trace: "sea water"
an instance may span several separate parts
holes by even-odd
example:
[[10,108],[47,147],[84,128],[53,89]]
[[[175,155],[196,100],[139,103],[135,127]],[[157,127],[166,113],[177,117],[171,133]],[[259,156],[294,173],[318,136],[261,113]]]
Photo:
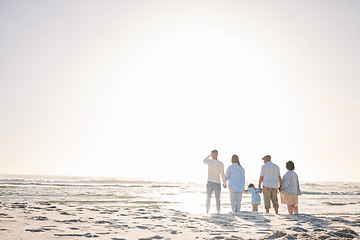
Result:
[[[84,177],[22,176],[0,176],[0,202],[59,203],[78,205],[106,206],[119,207],[141,208],[152,207],[164,207],[183,211],[191,213],[204,213],[205,209],[206,191],[206,180],[202,183],[178,182],[162,182],[128,179]],[[300,213],[325,215],[360,215],[360,183],[332,182],[302,182],[301,185],[302,194],[299,198],[299,209]],[[226,213],[231,211],[230,206],[229,193],[228,189],[222,189],[221,198],[221,212]],[[242,204],[241,211],[252,211],[251,194],[243,193]],[[286,206],[281,203],[279,214],[287,214]],[[213,195],[210,211],[215,213],[215,199]],[[263,198],[258,211],[264,212]]]

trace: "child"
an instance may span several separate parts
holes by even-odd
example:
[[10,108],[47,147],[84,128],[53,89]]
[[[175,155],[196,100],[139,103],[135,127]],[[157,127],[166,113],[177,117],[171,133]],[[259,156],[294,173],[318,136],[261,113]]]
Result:
[[250,192],[252,195],[252,200],[253,212],[258,212],[258,206],[260,205],[261,199],[260,195],[261,191],[259,188],[255,188],[254,183],[253,185],[252,183],[248,185],[248,189],[244,191],[246,192]]

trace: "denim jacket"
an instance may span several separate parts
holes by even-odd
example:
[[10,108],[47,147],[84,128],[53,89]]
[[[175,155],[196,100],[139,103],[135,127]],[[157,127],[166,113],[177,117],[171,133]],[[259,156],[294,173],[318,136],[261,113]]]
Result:
[[294,171],[290,170],[283,176],[282,181],[282,186],[281,188],[285,190],[285,192],[289,195],[301,195],[301,191],[300,188],[297,174]]

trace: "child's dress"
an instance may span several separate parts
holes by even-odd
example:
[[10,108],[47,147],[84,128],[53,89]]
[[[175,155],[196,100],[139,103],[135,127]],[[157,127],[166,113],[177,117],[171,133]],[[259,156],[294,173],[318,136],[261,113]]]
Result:
[[249,188],[247,189],[252,195],[252,204],[255,204],[260,205],[261,201],[261,198],[259,192],[260,194],[260,190],[259,188],[253,189],[255,188]]

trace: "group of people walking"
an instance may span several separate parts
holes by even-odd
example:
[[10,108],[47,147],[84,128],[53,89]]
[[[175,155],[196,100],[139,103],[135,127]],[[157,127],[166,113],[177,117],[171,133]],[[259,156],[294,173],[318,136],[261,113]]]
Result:
[[241,165],[237,155],[233,155],[231,161],[232,164],[228,167],[225,174],[224,168],[224,164],[218,160],[218,150],[213,150],[210,155],[204,159],[204,163],[208,165],[207,199],[206,200],[206,213],[208,213],[210,208],[210,202],[213,191],[215,195],[217,212],[220,213],[221,180],[224,188],[229,187],[231,207],[233,212],[239,212],[241,208],[242,195],[244,192],[248,192],[252,194],[252,203],[253,211],[257,213],[261,200],[260,193],[263,193],[264,202],[266,213],[269,213],[272,204],[276,214],[278,214],[279,203],[278,198],[278,190],[280,191],[281,201],[282,203],[287,204],[288,212],[290,214],[298,214],[298,195],[301,195],[297,173],[293,172],[295,167],[293,162],[289,161],[286,163],[287,173],[281,178],[279,167],[271,161],[271,156],[267,155],[262,158],[264,164],[261,169],[258,187],[257,189],[253,183],[249,184],[247,189],[245,189],[245,170]]

